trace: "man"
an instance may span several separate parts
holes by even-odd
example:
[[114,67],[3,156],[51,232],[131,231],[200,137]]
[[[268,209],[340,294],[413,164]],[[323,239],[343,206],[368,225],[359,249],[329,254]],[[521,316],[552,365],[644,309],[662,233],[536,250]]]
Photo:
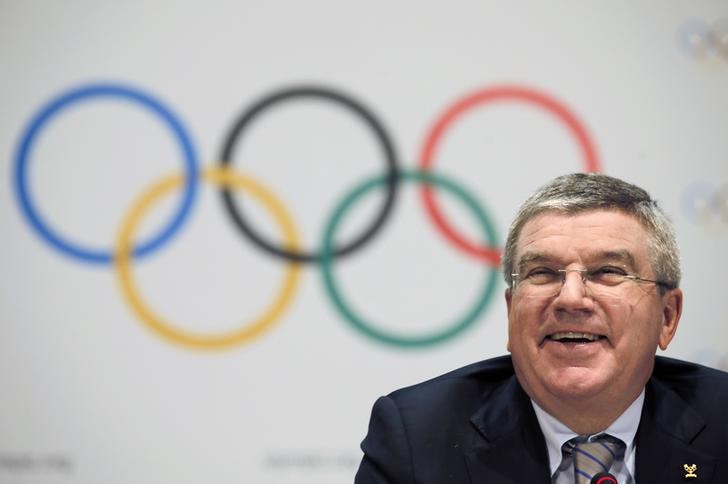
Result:
[[556,178],[528,199],[521,208],[509,230],[503,258],[509,330],[507,348],[511,355],[479,362],[379,399],[374,406],[368,434],[362,444],[364,456],[355,480],[356,484],[433,484],[566,483],[613,482],[597,477],[607,471],[621,483],[728,483],[728,373],[655,355],[657,348],[665,350],[675,334],[683,307],[678,252],[671,224],[656,202],[641,188],[602,174],[574,174]]

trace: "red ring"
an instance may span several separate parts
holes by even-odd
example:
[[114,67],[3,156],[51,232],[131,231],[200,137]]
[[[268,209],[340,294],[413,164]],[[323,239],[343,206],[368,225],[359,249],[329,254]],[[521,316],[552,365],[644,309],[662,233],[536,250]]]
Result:
[[[600,164],[596,148],[584,125],[566,106],[550,96],[530,88],[508,85],[502,85],[479,90],[464,97],[448,108],[436,121],[427,136],[421,152],[419,165],[422,170],[427,171],[431,169],[434,162],[434,153],[443,134],[459,116],[478,105],[504,99],[524,102],[540,108],[553,115],[567,126],[578,142],[584,161],[586,172],[600,172]],[[429,216],[441,232],[460,249],[494,266],[500,265],[501,249],[471,242],[458,233],[445,219],[437,204],[430,185],[423,185],[421,195]]]

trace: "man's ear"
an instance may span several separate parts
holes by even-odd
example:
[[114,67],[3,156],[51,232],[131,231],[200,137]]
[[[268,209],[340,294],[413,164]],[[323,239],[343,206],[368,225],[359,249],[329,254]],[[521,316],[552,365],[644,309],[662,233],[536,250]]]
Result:
[[683,294],[681,289],[677,288],[668,291],[663,297],[663,317],[662,324],[660,329],[659,346],[662,351],[667,349],[676,332],[682,312],[682,308]]

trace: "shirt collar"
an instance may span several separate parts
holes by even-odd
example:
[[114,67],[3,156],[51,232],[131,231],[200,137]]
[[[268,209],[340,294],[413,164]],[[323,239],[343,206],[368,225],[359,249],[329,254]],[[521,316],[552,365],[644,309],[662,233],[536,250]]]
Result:
[[[561,422],[541,408],[538,404],[531,399],[532,405],[536,414],[539,425],[546,441],[549,458],[551,475],[553,476],[562,461],[562,447],[564,443],[578,435]],[[626,453],[631,455],[634,450],[634,441],[641,415],[645,393],[644,388],[641,393],[629,407],[606,429],[598,434],[607,433],[623,441],[626,445]]]

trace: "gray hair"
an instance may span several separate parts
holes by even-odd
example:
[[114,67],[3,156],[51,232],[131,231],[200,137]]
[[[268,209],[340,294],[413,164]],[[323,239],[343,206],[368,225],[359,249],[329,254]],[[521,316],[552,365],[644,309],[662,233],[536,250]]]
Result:
[[679,286],[681,275],[679,253],[672,224],[666,214],[644,189],[616,178],[597,173],[576,173],[558,177],[539,189],[522,204],[509,230],[502,260],[504,280],[511,287],[511,275],[514,271],[516,247],[523,227],[529,220],[545,212],[553,212],[566,215],[595,210],[618,210],[635,217],[647,231],[650,257],[650,262],[658,280],[670,288],[675,288]]

